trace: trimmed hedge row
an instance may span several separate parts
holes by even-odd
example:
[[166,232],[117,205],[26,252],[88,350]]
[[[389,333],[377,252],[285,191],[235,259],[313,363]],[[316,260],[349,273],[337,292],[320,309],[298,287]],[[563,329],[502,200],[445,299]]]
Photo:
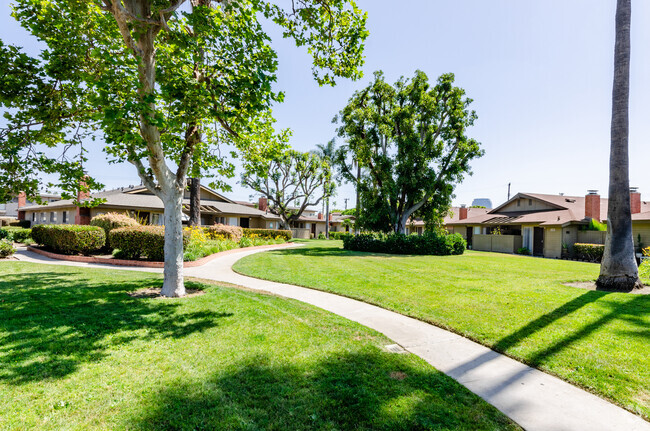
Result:
[[434,255],[458,255],[463,254],[466,248],[466,242],[460,234],[442,235],[431,232],[426,232],[422,235],[384,234],[363,234],[356,236],[348,236],[343,238],[344,245],[344,249],[356,251],[395,254]]
[[277,236],[287,241],[292,240],[292,232],[289,230],[260,229],[254,228],[243,228],[243,235],[246,237],[250,237],[256,235],[261,238],[266,239],[275,239]]
[[[156,261],[164,261],[164,234],[165,230],[164,226],[135,226],[133,227],[124,227],[111,230],[109,236],[109,243],[112,248],[120,250],[116,257],[128,259],[137,259],[143,257],[149,260]],[[183,233],[183,249],[187,246],[189,239],[188,233]]]
[[329,232],[329,239],[332,240],[344,240],[346,237],[353,236],[351,233],[345,232]]
[[602,259],[604,251],[604,245],[600,244],[575,243],[573,246],[574,254],[577,259],[586,260],[590,262],[600,263]]
[[16,227],[26,228],[25,229],[31,228],[31,221],[27,220],[19,220],[17,221],[11,222],[10,221],[9,226]]
[[7,239],[7,240],[21,243],[31,236],[31,229],[26,229],[18,227],[4,227],[0,229],[0,239]]
[[107,239],[111,230],[118,228],[127,227],[138,226],[141,224],[133,218],[127,215],[113,212],[109,212],[109,213],[98,215],[92,218],[90,224],[93,226],[97,226],[103,228],[105,233]]
[[32,228],[31,236],[35,242],[51,249],[55,252],[65,254],[89,254],[102,248],[106,242],[106,238],[104,230],[100,227],[81,225],[37,225]]

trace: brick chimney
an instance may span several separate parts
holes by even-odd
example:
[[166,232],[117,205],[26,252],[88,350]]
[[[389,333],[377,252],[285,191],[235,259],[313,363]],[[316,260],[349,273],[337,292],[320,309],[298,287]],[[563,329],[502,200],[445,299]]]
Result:
[[630,191],[631,214],[637,214],[641,212],[641,195],[638,191],[638,187],[632,187],[631,186]]
[[[84,200],[90,199],[90,192],[86,191],[80,189],[77,196],[77,200],[80,202]],[[85,180],[86,176],[85,176],[80,179],[79,184],[80,184],[80,188],[86,188],[87,184]]]
[[18,208],[21,208],[26,206],[26,193],[23,191],[21,191],[18,195]]
[[260,197],[258,201],[258,209],[261,211],[267,211],[268,209],[268,201],[266,197]]
[[459,220],[462,220],[467,219],[468,215],[468,208],[464,204],[460,206],[459,213]]
[[319,220],[323,220],[324,219],[323,214],[319,212],[318,214],[318,218]]
[[600,206],[600,196],[597,190],[588,190],[588,193],[585,197],[585,217],[594,219],[600,222],[601,221]]
[[333,219],[333,217],[331,213],[329,215],[329,221],[331,222]]

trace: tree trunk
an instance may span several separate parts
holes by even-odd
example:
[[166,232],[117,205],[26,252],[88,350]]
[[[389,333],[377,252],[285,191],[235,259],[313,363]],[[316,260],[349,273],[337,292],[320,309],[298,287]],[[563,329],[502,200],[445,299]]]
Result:
[[183,275],[183,244],[182,237],[183,233],[182,222],[182,207],[183,191],[170,193],[172,194],[163,197],[164,211],[165,232],[164,255],[164,282],[161,293],[162,296],[171,297],[180,297],[185,295],[185,289]]
[[329,238],[330,225],[329,216],[329,198],[326,198],[325,204],[326,208],[325,215],[325,222],[326,220],[325,227],[325,236],[328,240]]
[[357,173],[356,196],[356,210],[355,231],[355,235],[360,235],[360,226],[359,222],[360,218],[360,211],[361,207],[360,198],[360,183],[359,183],[361,175],[361,168],[357,161]]
[[608,233],[597,285],[600,289],[610,290],[629,291],[637,287],[642,287],[638,274],[638,268],[635,259],[631,217],[629,185],[629,163],[628,146],[629,124],[628,115],[629,95],[630,46],[631,0],[617,0],[616,23],[615,64],[613,90],[611,134],[609,195],[607,226]]
[[188,225],[192,226],[201,226],[200,211],[200,178],[191,178],[190,199],[190,212]]

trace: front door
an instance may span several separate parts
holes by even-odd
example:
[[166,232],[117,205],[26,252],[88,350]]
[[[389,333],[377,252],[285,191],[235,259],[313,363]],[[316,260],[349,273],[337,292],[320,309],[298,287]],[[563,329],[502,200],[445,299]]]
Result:
[[242,217],[241,219],[240,217],[240,227],[245,228],[249,228],[250,224],[250,220],[251,219]]
[[543,256],[544,252],[544,228],[539,227],[535,227],[534,230],[533,249],[532,251],[534,256]]
[[472,243],[473,231],[473,227],[468,226],[467,228],[466,226],[466,239],[468,247],[469,248],[471,249]]

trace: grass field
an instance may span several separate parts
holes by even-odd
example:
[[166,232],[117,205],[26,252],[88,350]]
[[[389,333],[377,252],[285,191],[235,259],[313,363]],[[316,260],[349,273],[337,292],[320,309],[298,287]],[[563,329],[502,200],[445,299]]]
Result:
[[595,280],[599,267],[595,264],[470,251],[461,256],[397,256],[342,251],[340,241],[313,241],[301,248],[263,253],[246,257],[235,264],[235,271],[256,277],[315,288],[355,298],[423,320],[454,331],[603,396],[648,419],[650,415],[650,296],[592,291],[564,286],[565,282]]
[[414,355],[389,354],[383,347],[391,342],[376,332],[331,314],[298,302],[215,285],[192,283],[188,287],[204,290],[206,294],[182,299],[133,298],[126,293],[162,284],[159,275],[127,271],[86,269],[0,261],[0,430],[75,430],[100,429],[201,430],[331,430],[520,429],[498,411]]

